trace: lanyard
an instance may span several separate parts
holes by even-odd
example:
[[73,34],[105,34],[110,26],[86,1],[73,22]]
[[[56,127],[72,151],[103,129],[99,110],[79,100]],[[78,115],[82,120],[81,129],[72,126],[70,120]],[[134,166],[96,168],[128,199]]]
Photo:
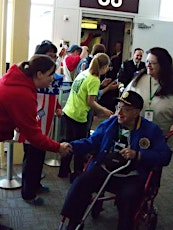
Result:
[[149,101],[149,105],[150,107],[153,97],[154,99],[155,94],[159,88],[161,86],[158,86],[158,87],[154,93],[153,94],[152,96],[152,87],[151,76],[150,78],[150,90]]

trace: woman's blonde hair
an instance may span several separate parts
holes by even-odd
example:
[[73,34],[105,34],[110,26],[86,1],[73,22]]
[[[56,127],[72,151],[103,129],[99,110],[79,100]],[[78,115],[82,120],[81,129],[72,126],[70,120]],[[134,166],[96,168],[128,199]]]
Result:
[[110,63],[110,59],[108,55],[104,53],[97,53],[92,60],[89,67],[89,72],[93,75],[99,76],[100,70],[103,66],[111,64]]

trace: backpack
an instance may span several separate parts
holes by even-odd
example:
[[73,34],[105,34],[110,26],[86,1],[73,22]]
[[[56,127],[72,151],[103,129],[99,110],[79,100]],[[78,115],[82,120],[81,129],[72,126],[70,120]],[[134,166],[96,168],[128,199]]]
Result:
[[90,63],[92,59],[92,57],[88,55],[86,58],[82,58],[79,63],[76,70],[76,76],[81,72],[87,69],[88,68]]

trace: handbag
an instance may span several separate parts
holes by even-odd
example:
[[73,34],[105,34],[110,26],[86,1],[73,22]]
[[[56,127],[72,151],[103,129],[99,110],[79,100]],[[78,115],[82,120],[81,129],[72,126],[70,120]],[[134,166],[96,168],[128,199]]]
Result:
[[128,159],[127,161],[118,151],[114,152],[109,152],[103,157],[102,164],[104,164],[107,170],[112,171],[119,168],[127,163]]
[[[106,168],[109,172],[111,172],[116,169],[120,168],[122,166],[126,165],[128,161],[128,160],[123,157],[118,151],[114,151],[116,152],[109,152],[103,157],[102,162],[102,163]],[[137,170],[137,165],[136,160],[132,159],[129,165],[123,169],[122,169],[117,173],[120,174],[126,175],[135,170]]]

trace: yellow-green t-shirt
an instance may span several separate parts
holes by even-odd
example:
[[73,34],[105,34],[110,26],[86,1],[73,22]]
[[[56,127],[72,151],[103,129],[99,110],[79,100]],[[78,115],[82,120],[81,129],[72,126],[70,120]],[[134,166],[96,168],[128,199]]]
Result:
[[90,108],[87,104],[87,96],[90,95],[97,96],[98,94],[99,89],[100,85],[100,80],[98,77],[91,75],[87,69],[79,74],[75,79],[72,85],[70,93],[64,108],[63,107],[63,112],[68,116],[78,122],[82,123],[87,122],[87,115]]

